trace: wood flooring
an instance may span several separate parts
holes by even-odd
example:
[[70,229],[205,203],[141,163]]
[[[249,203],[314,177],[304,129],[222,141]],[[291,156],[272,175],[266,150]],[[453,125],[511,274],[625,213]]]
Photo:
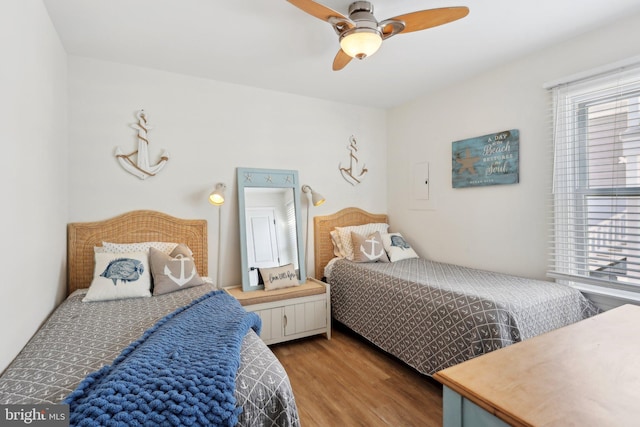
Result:
[[302,427],[361,426],[373,427],[378,426],[407,426],[442,427],[442,386],[430,377],[422,375],[399,360],[378,349],[343,326],[335,325],[332,331],[332,339],[328,341],[324,335],[274,345],[270,347],[287,371],[294,393]]

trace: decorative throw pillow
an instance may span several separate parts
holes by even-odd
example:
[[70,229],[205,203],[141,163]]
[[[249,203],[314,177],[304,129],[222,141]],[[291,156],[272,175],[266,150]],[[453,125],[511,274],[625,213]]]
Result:
[[94,276],[89,289],[82,302],[110,300],[151,296],[150,288],[151,284],[148,262],[148,254],[144,252],[134,252],[132,253],[98,253],[94,254],[95,259]]
[[170,254],[166,254],[152,247],[149,248],[149,261],[153,283],[153,295],[155,296],[205,284],[198,274],[193,258],[191,258],[192,253],[186,245],[178,245]]
[[292,263],[278,267],[264,268],[259,268],[259,272],[263,279],[264,283],[264,288],[266,291],[297,286],[299,285],[297,274]]
[[104,248],[103,252],[116,253],[143,252],[148,252],[150,247],[152,247],[163,252],[163,253],[170,254],[175,249],[178,244],[169,242],[150,242],[128,243],[130,244],[106,242],[102,241],[102,247]]
[[[169,254],[174,257],[179,254],[181,254],[185,256],[192,257],[193,253],[191,249],[185,244],[178,244]],[[157,249],[161,251],[163,250],[159,249]]]
[[338,233],[345,257],[349,260],[353,260],[354,255],[353,246],[351,239],[351,231],[361,235],[367,236],[377,231],[382,234],[387,233],[389,225],[385,223],[371,223],[357,226],[337,227],[335,229]]
[[367,236],[365,236],[352,232],[351,233],[351,239],[353,244],[354,252],[353,262],[390,262],[385,251],[381,235],[377,231]]
[[345,256],[340,239],[340,238],[337,231],[333,229],[330,233],[331,240],[333,245],[334,255],[336,257],[344,258]]
[[412,258],[418,258],[418,255],[406,241],[400,233],[389,233],[387,234],[382,234],[383,244],[391,262]]

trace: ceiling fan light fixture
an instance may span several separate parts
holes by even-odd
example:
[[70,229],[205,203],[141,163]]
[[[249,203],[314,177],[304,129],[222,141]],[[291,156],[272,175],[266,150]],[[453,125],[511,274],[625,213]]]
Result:
[[352,58],[363,59],[374,54],[380,47],[382,43],[382,37],[378,30],[367,28],[355,28],[352,30],[348,31],[341,37],[340,42],[341,49]]
[[416,11],[402,14],[379,22],[375,17],[373,4],[369,1],[363,0],[352,1],[348,9],[348,17],[314,0],[287,0],[292,4],[310,15],[329,23],[338,35],[341,49],[337,52],[332,65],[334,71],[342,70],[353,58],[362,59],[373,54],[380,48],[382,41],[396,35],[419,31],[449,23],[465,17],[469,14],[469,8],[465,6],[430,9]]

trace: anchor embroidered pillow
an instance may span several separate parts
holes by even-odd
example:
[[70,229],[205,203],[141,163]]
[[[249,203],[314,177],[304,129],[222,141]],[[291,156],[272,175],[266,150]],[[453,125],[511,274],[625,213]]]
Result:
[[205,283],[198,274],[190,249],[184,245],[178,245],[169,255],[152,247],[149,248],[149,260],[153,282],[153,294],[154,296],[168,293],[196,286],[202,285]]
[[353,260],[354,252],[353,243],[351,237],[351,232],[353,232],[367,236],[377,231],[380,233],[387,233],[389,225],[385,223],[371,223],[357,226],[335,227],[340,243],[340,248],[343,252],[346,259]]
[[149,271],[148,254],[144,252],[131,252],[129,253],[94,253],[95,263],[93,280],[87,293],[83,299],[83,302],[99,301],[151,296],[151,276]]
[[382,238],[380,233],[377,231],[366,236],[351,232],[351,240],[353,244],[353,253],[354,251],[353,261],[361,263],[368,262],[390,262],[384,248]]

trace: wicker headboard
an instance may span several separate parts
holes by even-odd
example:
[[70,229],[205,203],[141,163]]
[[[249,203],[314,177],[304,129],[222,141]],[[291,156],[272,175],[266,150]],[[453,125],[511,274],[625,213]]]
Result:
[[94,246],[101,246],[102,241],[121,243],[130,243],[150,241],[156,241],[184,243],[193,251],[193,257],[198,273],[203,277],[208,275],[208,265],[207,224],[206,220],[191,220],[178,218],[159,212],[148,210],[139,210],[123,214],[103,221],[76,223],[70,223],[67,228],[68,234],[67,249],[68,253],[67,284],[67,295],[78,289],[88,288],[91,283],[94,271]]
[[372,214],[358,208],[351,207],[343,209],[336,213],[325,216],[318,216],[314,217],[314,247],[315,277],[319,279],[324,275],[324,268],[329,261],[334,258],[333,245],[331,240],[330,233],[335,227],[342,227],[356,225],[361,225],[371,223],[388,223],[388,218],[386,214]]

